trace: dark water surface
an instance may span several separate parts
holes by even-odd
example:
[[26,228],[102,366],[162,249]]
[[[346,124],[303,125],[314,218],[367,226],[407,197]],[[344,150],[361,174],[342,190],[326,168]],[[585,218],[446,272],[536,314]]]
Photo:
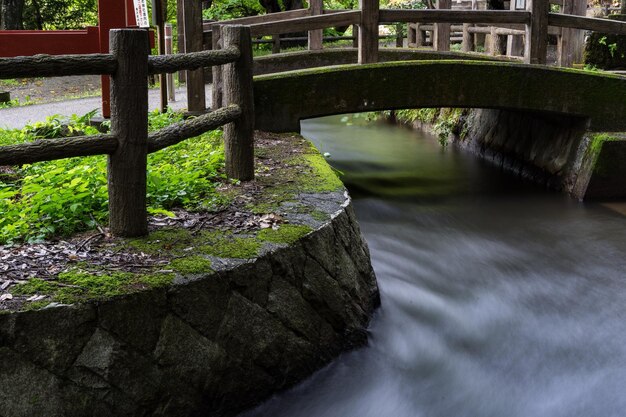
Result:
[[344,355],[300,385],[277,396],[244,416],[301,417],[532,417],[626,417],[626,217],[598,204],[583,204],[523,183],[465,153],[447,148],[444,152],[434,139],[401,128],[365,123],[364,119],[343,116],[303,122],[303,135],[315,142],[337,169],[342,170],[355,201],[356,214],[368,243],[381,292],[382,304],[371,323],[370,346]]

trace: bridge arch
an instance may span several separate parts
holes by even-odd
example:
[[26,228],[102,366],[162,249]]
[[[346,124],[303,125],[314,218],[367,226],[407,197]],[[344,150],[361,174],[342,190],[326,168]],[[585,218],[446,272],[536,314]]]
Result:
[[618,76],[586,71],[502,62],[453,60],[391,62],[365,65],[343,65],[258,76],[254,80],[256,129],[279,132],[300,131],[299,120],[336,114],[409,108],[438,107],[489,108],[569,115],[589,119],[589,130],[608,131],[626,130],[626,78]]

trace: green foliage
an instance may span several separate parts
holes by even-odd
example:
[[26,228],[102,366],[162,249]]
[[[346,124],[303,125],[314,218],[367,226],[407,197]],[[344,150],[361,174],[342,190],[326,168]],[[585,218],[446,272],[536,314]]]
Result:
[[97,0],[26,0],[24,5],[23,22],[25,29],[53,30],[58,29],[77,29],[97,25],[98,20],[97,11]]
[[[93,157],[71,158],[14,167],[15,175],[0,178],[0,243],[11,243],[19,241],[35,242],[52,235],[64,235],[94,227],[96,223],[107,223],[108,198],[105,155]],[[192,209],[197,208],[197,201],[204,201],[207,209],[224,203],[224,198],[215,192],[215,183],[222,178],[221,169],[223,165],[223,146],[221,142],[221,132],[213,131],[149,155],[148,160],[148,203],[151,210],[167,209],[176,206]],[[85,124],[89,117],[73,117],[66,126],[58,116],[52,116],[47,122],[30,125],[21,130],[0,130],[0,145],[7,145],[45,138],[51,140],[61,135],[96,134],[96,129]],[[151,113],[150,118],[151,128],[157,128],[180,119],[180,115]]]
[[265,10],[258,0],[213,0],[210,8],[203,10],[203,18],[213,20],[226,20],[248,16],[254,16],[260,14],[264,14]]

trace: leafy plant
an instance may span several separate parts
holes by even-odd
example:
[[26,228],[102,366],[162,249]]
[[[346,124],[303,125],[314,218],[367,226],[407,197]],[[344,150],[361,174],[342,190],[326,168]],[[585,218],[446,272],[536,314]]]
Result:
[[[93,227],[98,223],[106,223],[108,215],[108,199],[105,156],[62,159],[14,167],[14,175],[0,177],[0,243],[11,243],[20,241],[35,242],[54,235],[66,235]],[[223,203],[224,198],[215,192],[216,183],[222,179],[223,149],[220,131],[213,131],[149,155],[147,178],[149,211],[156,213],[166,213],[168,208],[179,207],[194,209],[201,206],[210,208]],[[79,132],[89,134],[97,133],[95,128],[86,124],[94,113],[73,117],[67,123],[57,116],[52,116],[45,122],[33,124],[21,130],[0,130],[0,145],[14,144],[44,138],[54,141],[56,137]],[[153,112],[149,116],[150,128],[156,130],[181,119],[181,115],[170,111],[164,114]]]

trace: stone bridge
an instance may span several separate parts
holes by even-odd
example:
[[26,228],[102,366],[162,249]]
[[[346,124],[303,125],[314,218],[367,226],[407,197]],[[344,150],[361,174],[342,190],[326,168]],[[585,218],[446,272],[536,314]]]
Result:
[[626,130],[626,77],[596,72],[517,63],[448,59],[393,62],[359,65],[341,65],[256,76],[254,82],[256,129],[279,132],[300,131],[299,120],[336,114],[411,108],[444,107],[500,109],[572,116],[587,120],[587,128],[592,131],[615,131]]

